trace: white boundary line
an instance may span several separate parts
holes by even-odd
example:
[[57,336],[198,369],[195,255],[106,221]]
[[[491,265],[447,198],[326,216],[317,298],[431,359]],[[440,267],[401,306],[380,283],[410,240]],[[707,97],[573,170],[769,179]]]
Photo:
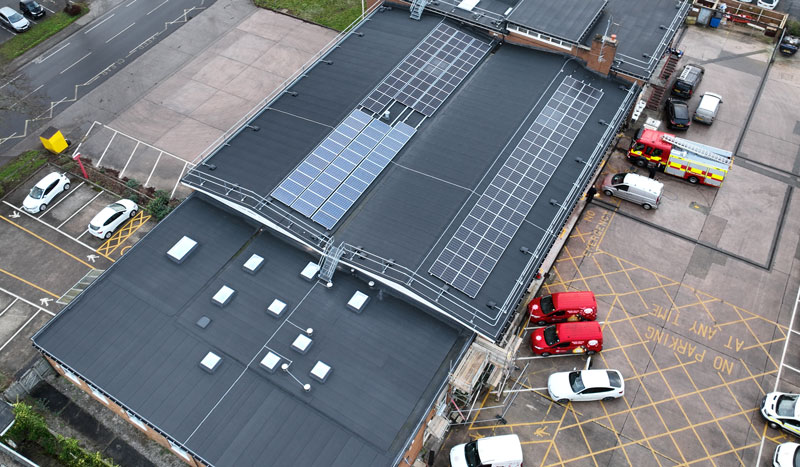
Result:
[[96,248],[94,248],[84,243],[68,234],[49,224],[33,216],[21,209],[3,200],[2,202],[16,211],[21,213],[42,224],[52,229],[66,237],[72,240],[93,252],[96,252]]
[[106,44],[108,43],[126,31],[135,25],[136,23],[134,22],[110,38],[105,42]]
[[794,367],[787,364],[783,364],[783,367],[787,368],[794,371],[795,372],[799,374],[800,374],[800,370]]
[[[779,384],[783,368],[785,365],[784,363],[791,333],[788,333],[785,341],[780,363],[778,367],[778,371],[773,389],[773,392],[777,391],[778,385]],[[800,288],[799,286],[788,329],[792,331],[800,300]],[[756,460],[758,464],[762,456],[766,435],[762,435],[761,441]]]
[[49,212],[59,204],[70,196],[81,186],[85,184],[85,181],[82,181],[79,185],[75,187],[68,193],[60,198],[56,203],[51,206],[49,206],[49,210],[42,211],[41,215],[37,216],[37,218],[41,218],[42,217],[47,213]]
[[[114,129],[114,128],[100,122],[95,122],[117,134],[121,135],[132,140],[139,142],[144,145],[167,155],[183,162],[187,162],[193,166],[195,165],[190,162],[176,155],[170,153],[148,143],[140,140],[119,130]],[[87,135],[89,134],[87,131]]]
[[4,293],[35,308],[52,316],[56,316],[56,313],[50,311],[24,298],[5,289],[0,286],[0,292]]
[[80,212],[87,206],[91,203],[98,197],[104,193],[104,191],[102,191],[98,193],[81,207],[60,224],[59,224],[57,228],[59,229],[76,215]]
[[18,298],[14,298],[14,300],[4,309],[0,313],[0,317],[2,317],[6,312],[9,309],[19,300]]
[[9,108],[9,110],[13,110],[18,104],[22,103],[25,99],[29,97],[43,87],[43,85],[40,85],[40,86],[24,96],[18,101]]
[[76,61],[71,64],[66,68],[60,72],[59,73],[59,74],[63,74],[64,73],[80,62],[91,54],[93,52],[90,52],[88,53]]
[[99,167],[102,160],[107,152],[115,137],[117,133],[115,132],[110,139],[105,148],[100,158],[95,165]]
[[115,16],[115,14],[113,13],[101,21],[91,27],[91,28],[84,32],[84,36],[90,32],[101,25],[108,20]]
[[183,175],[184,174],[189,163],[185,162],[184,166],[180,174],[179,175],[174,187],[171,193],[170,198],[173,198],[176,190],[178,186],[179,185]]
[[130,155],[126,163],[122,169],[119,173],[119,178],[121,179],[130,162],[131,161],[133,156],[141,143],[140,141],[137,141],[137,143]]
[[164,0],[164,1],[155,7],[146,14],[146,17],[154,11],[158,9],[162,6],[168,2],[168,0]]
[[144,186],[149,186],[150,181],[157,165],[160,161],[161,156],[165,152],[161,151],[160,152],[156,161],[152,168],[148,177],[144,184]]

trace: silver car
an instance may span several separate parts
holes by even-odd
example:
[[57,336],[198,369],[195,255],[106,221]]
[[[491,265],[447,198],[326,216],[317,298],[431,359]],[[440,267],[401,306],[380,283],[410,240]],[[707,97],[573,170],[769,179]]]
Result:
[[30,28],[30,22],[20,13],[9,7],[2,7],[0,10],[0,23],[1,23],[8,28],[16,32],[23,32]]
[[661,195],[663,191],[663,184],[655,180],[633,173],[620,173],[618,174],[608,174],[604,179],[602,189],[603,193],[607,196],[612,196],[627,200],[640,205],[647,210],[653,209],[659,207]]

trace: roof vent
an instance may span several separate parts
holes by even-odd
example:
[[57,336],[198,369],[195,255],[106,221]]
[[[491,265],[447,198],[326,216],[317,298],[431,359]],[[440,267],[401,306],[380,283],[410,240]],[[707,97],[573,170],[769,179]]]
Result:
[[254,253],[243,265],[243,269],[247,272],[251,274],[256,274],[261,267],[262,267],[264,262],[264,258]]
[[357,313],[361,313],[366,306],[369,300],[369,296],[361,291],[356,291],[351,298],[347,303],[347,308]]
[[235,290],[225,285],[224,284],[214,296],[213,295],[212,301],[219,306],[222,307],[226,306],[235,294]]
[[266,355],[260,362],[261,367],[273,374],[278,367],[281,361],[282,360],[280,356],[270,351]]
[[306,354],[313,343],[312,339],[303,334],[299,334],[292,344],[291,346],[293,349],[301,354]]
[[333,369],[328,365],[321,361],[318,361],[312,369],[309,376],[323,384]]
[[207,328],[210,323],[211,323],[211,319],[210,318],[206,316],[202,316],[196,323],[197,326],[203,329]]
[[197,242],[186,236],[183,236],[167,253],[168,257],[176,263],[181,264],[197,246]]
[[201,360],[200,364],[201,368],[210,373],[214,373],[221,363],[221,357],[212,352],[208,352],[206,356]]
[[280,317],[283,312],[287,306],[286,303],[278,299],[274,299],[267,309],[267,312],[272,316],[276,318]]
[[316,276],[320,269],[319,265],[313,262],[309,262],[300,273],[301,277],[309,282],[314,281]]

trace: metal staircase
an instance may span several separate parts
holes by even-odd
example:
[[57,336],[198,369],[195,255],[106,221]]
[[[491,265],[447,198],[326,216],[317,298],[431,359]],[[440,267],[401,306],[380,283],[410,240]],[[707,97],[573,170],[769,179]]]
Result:
[[344,242],[338,246],[327,249],[322,259],[322,263],[320,267],[319,278],[327,282],[331,282],[333,276],[336,270],[339,261],[345,250]]
[[410,9],[410,18],[416,20],[420,20],[425,7],[426,7],[430,0],[413,0]]
[[664,94],[665,94],[665,88],[662,86],[650,83],[651,93],[647,101],[646,108],[650,110],[660,110],[662,106]]
[[675,54],[669,53],[659,76],[660,79],[665,80],[669,80],[677,67],[679,59]]
[[661,136],[663,140],[677,147],[696,154],[725,165],[730,165],[732,158],[713,152],[707,148],[687,140],[666,134]]

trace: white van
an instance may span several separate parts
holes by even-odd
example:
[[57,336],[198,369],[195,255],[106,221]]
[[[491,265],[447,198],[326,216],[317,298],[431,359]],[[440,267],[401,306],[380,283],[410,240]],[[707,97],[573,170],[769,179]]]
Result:
[[662,183],[644,176],[632,173],[620,173],[618,174],[609,174],[604,178],[602,189],[604,194],[608,196],[613,196],[633,202],[640,205],[647,210],[653,209],[658,207],[660,203],[660,198],[663,191],[663,185]]
[[707,124],[712,124],[722,102],[722,97],[716,93],[707,92],[702,95],[699,105],[694,114],[694,120]]
[[506,435],[482,438],[471,442],[453,447],[450,452],[450,461],[451,467],[521,467],[523,461],[521,444],[517,435]]

